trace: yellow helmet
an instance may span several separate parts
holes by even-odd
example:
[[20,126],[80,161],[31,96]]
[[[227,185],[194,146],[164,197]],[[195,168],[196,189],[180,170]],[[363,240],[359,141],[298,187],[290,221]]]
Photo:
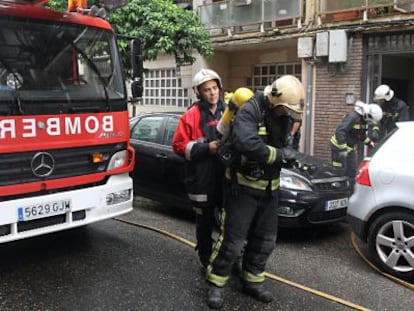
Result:
[[244,104],[251,98],[255,95],[254,94],[253,91],[248,88],[244,87],[239,87],[234,93],[231,99],[231,100],[237,107],[241,107]]
[[299,79],[292,75],[284,75],[274,81],[272,85],[265,87],[264,94],[268,99],[271,109],[275,108],[280,105],[287,108],[290,116],[297,120],[301,120],[304,106],[304,100],[305,94],[303,86]]

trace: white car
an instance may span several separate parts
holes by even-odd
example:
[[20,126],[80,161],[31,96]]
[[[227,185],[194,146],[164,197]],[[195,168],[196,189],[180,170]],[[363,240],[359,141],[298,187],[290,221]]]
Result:
[[369,158],[364,159],[360,165],[356,180],[354,192],[350,198],[347,212],[350,225],[355,234],[363,241],[367,243],[370,256],[381,270],[397,277],[410,281],[414,281],[414,138],[414,122],[402,122],[397,124],[397,129],[390,133]]

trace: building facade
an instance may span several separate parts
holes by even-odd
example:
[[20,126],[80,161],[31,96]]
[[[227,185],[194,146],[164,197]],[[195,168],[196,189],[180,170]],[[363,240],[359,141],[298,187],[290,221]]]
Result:
[[231,0],[224,1],[203,0],[193,0],[193,9],[198,11],[204,26],[209,31],[215,52],[213,58],[208,61],[195,54],[197,61],[191,66],[176,68],[174,58],[165,54],[153,62],[146,62],[145,91],[144,97],[137,110],[155,111],[160,110],[185,110],[195,99],[191,86],[191,76],[201,68],[210,68],[217,71],[222,78],[224,89],[233,90],[241,86],[246,86],[258,91],[283,74],[293,74],[302,80],[306,90],[304,121],[302,128],[301,150],[326,159],[330,158],[329,139],[344,114],[351,110],[356,100],[371,102],[374,89],[380,84],[387,83],[394,89],[396,96],[406,101],[410,106],[411,118],[414,118],[414,61],[414,1],[376,0]]

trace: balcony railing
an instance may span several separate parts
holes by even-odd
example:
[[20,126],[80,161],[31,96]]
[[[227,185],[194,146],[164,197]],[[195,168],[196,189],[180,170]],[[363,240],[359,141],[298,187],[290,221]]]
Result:
[[229,0],[199,6],[199,11],[203,25],[209,30],[211,34],[219,34],[226,33],[230,35],[236,32],[250,31],[252,30],[264,32],[267,28],[272,28],[286,26],[294,26],[301,21],[302,13],[302,6],[303,0]]
[[403,13],[414,13],[414,1],[400,0],[353,0],[343,1],[339,0],[335,1],[329,0],[320,0],[319,5],[319,15],[322,21],[330,21],[353,20],[361,19],[366,20],[383,16],[395,15]]

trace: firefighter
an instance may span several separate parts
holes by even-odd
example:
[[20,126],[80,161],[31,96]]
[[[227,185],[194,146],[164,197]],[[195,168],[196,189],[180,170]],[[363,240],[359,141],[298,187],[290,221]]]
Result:
[[388,133],[396,127],[396,122],[405,121],[409,121],[409,108],[407,104],[402,100],[394,96],[394,92],[388,85],[384,84],[377,87],[374,92],[374,96],[373,101],[380,105],[383,111],[383,117],[380,123],[380,138],[382,138]]
[[242,253],[242,270],[239,276],[242,284],[242,291],[260,301],[268,303],[273,300],[272,294],[264,287],[266,262],[274,248],[276,240],[278,221],[277,209],[279,200],[280,171],[283,165],[290,165],[295,159],[296,153],[292,147],[285,147],[287,134],[290,129],[289,122],[290,115],[298,120],[302,114],[303,108],[304,91],[301,82],[293,76],[287,75],[279,78],[269,86],[262,93],[252,97],[243,105],[239,105],[236,115],[231,124],[230,138],[234,152],[234,159],[229,167],[226,167],[224,189],[224,215],[221,220],[221,233],[212,255],[211,262],[207,270],[207,278],[209,285],[207,303],[210,308],[218,309],[222,307],[224,300],[224,288],[230,277],[234,263]]
[[224,168],[217,155],[218,141],[216,126],[225,108],[224,103],[219,98],[222,87],[221,79],[215,71],[208,69],[202,69],[193,76],[193,89],[198,99],[181,117],[176,131],[173,138],[173,149],[175,153],[185,157],[185,181],[186,191],[196,213],[196,238],[197,242],[196,249],[202,267],[207,267],[212,250],[213,240],[212,236],[215,217],[215,209],[221,206],[222,200],[222,183],[224,172]]
[[383,115],[381,107],[376,104],[366,104],[360,101],[357,101],[352,111],[345,116],[337,127],[334,134],[330,140],[332,165],[337,168],[342,169],[349,178],[351,183],[354,184],[356,174],[357,166],[356,147],[359,142],[363,142],[366,145],[371,146],[376,139],[373,140],[370,136],[370,130],[375,130],[375,125],[379,123]]

